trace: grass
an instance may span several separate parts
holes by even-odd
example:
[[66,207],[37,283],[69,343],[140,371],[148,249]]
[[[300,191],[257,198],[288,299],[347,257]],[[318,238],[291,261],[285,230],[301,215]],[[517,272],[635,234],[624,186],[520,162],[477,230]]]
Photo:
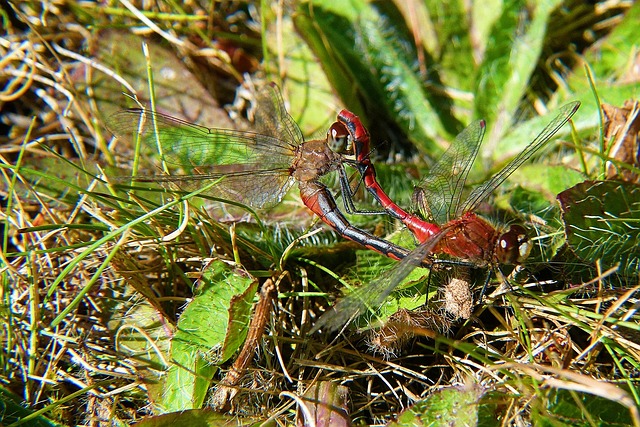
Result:
[[[42,3],[26,1],[3,7],[3,131],[0,163],[3,195],[1,260],[3,338],[0,359],[4,425],[130,424],[154,415],[157,422],[287,425],[306,414],[319,420],[324,410],[311,404],[313,398],[342,407],[356,426],[390,422],[407,425],[445,418],[463,425],[638,425],[638,276],[605,255],[621,251],[630,266],[638,253],[621,243],[638,235],[612,228],[596,248],[569,231],[568,243],[584,257],[580,260],[565,245],[565,230],[578,230],[584,223],[564,222],[554,196],[585,179],[604,179],[606,148],[596,140],[599,130],[593,93],[614,106],[638,93],[638,83],[628,71],[635,41],[629,34],[637,8],[618,2],[599,3],[600,9],[569,3],[560,8],[536,9],[535,19],[522,28],[523,9],[503,7],[501,16],[475,18],[483,26],[470,32],[464,11],[439,2],[379,7],[355,0],[338,13],[332,1],[299,4],[296,11],[235,2],[183,7],[168,1],[144,11],[131,4]],[[209,195],[206,185],[189,193],[119,181],[134,159],[140,171],[155,171],[153,152],[110,137],[103,121],[127,103],[123,90],[145,102],[155,93],[157,107],[213,127],[241,127],[254,87],[266,80],[278,80],[305,135],[322,134],[342,105],[361,115],[372,135],[379,178],[395,199],[410,202],[410,179],[428,168],[416,159],[435,158],[465,123],[482,114],[489,127],[480,162],[493,165],[472,171],[470,181],[477,182],[496,170],[550,119],[537,117],[574,98],[584,102],[573,121],[573,133],[560,135],[566,145],[549,147],[543,161],[524,166],[495,198],[499,210],[483,212],[489,217],[521,222],[539,235],[524,281],[510,280],[511,288],[502,290],[500,277],[492,280],[485,302],[475,305],[470,319],[455,319],[440,306],[449,270],[423,281],[426,271],[417,268],[375,316],[411,320],[386,323],[405,345],[370,349],[378,336],[352,326],[338,335],[307,334],[341,288],[356,288],[377,278],[397,264],[321,228],[292,191],[280,205],[263,212]],[[357,216],[353,223],[410,247],[414,241],[384,216]],[[621,183],[615,190],[630,202],[615,213],[632,229],[638,218],[633,185]],[[483,271],[472,271],[476,298],[483,281]],[[593,78],[585,77],[578,59],[591,63]],[[426,302],[429,295],[428,311],[408,311]],[[482,77],[511,84],[484,85]],[[248,95],[235,96],[241,82]],[[385,165],[384,158],[400,159],[395,165]],[[143,37],[150,47],[146,54],[140,46]],[[523,45],[538,53],[532,60]],[[590,31],[592,40],[575,36]],[[383,18],[388,26],[371,25]]]

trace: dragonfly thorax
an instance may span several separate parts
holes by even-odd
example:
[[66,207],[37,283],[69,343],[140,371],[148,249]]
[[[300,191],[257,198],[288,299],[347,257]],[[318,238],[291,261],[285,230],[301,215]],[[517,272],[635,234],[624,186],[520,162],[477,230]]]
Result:
[[297,147],[296,152],[295,159],[290,170],[293,177],[297,180],[301,182],[315,181],[326,174],[338,168],[341,160],[340,155],[331,150],[326,140],[312,140],[305,142]]
[[435,252],[443,252],[455,258],[466,260],[479,266],[485,266],[499,264],[520,264],[528,256],[531,249],[531,243],[523,226],[513,225],[505,232],[500,232],[491,223],[472,212],[465,212],[461,217],[450,221],[442,227],[447,231],[435,248]]
[[495,255],[499,263],[504,264],[521,264],[529,255],[532,249],[532,245],[525,228],[519,225],[512,225],[506,232],[501,234],[497,242]]

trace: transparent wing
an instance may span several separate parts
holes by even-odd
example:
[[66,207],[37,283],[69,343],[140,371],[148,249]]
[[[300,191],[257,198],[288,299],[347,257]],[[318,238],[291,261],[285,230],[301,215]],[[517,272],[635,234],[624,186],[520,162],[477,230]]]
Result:
[[465,201],[460,206],[457,213],[459,215],[465,212],[474,210],[486,197],[537,151],[551,139],[558,131],[575,113],[580,106],[580,102],[576,101],[565,105],[561,108],[560,112],[537,136],[530,144],[499,172],[490,179],[473,190]]
[[349,321],[368,310],[379,306],[391,293],[409,274],[415,268],[424,264],[423,262],[446,232],[445,229],[430,238],[411,252],[395,266],[370,283],[359,288],[338,301],[334,307],[320,317],[309,333],[313,333],[321,329],[327,332],[336,331]]
[[225,177],[208,192],[216,197],[225,197],[257,207],[278,203],[291,185],[290,168],[294,159],[296,146],[303,142],[301,131],[285,109],[277,89],[270,86],[258,94],[258,103],[256,115],[256,126],[259,132],[248,132],[210,128],[146,109],[130,109],[115,114],[108,119],[107,126],[115,136],[131,140],[139,137],[146,146],[159,151],[167,164],[182,168],[187,174],[183,175],[135,177],[137,181],[174,182],[187,191],[200,187],[208,180]]
[[260,90],[256,96],[256,103],[258,107],[255,114],[255,120],[256,128],[263,134],[286,141],[295,146],[302,144],[303,140],[303,136],[301,130],[292,117],[285,108],[284,101],[278,88],[273,82]]
[[477,121],[472,123],[462,131],[429,172],[429,173],[417,186],[414,193],[414,200],[423,217],[432,219],[439,224],[443,224],[457,216],[456,212],[467,176],[476,157],[485,131],[485,121]]

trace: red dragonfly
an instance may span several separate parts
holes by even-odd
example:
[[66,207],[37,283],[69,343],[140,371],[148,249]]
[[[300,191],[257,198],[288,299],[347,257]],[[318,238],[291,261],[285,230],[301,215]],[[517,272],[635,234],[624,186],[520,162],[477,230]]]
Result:
[[572,102],[562,107],[560,112],[527,147],[499,172],[489,180],[474,189],[462,203],[461,194],[471,166],[477,155],[485,130],[484,120],[476,121],[463,130],[431,170],[428,176],[416,187],[413,198],[420,212],[427,218],[433,219],[436,223],[428,222],[404,210],[389,198],[377,181],[375,169],[369,158],[369,135],[357,116],[346,110],[339,112],[338,119],[345,127],[354,146],[357,167],[368,190],[383,207],[387,213],[403,222],[422,244],[418,247],[397,266],[369,284],[352,293],[337,303],[332,310],[319,319],[313,330],[321,329],[334,330],[366,308],[378,306],[405,277],[431,253],[443,253],[479,267],[503,264],[520,264],[529,254],[532,245],[523,226],[513,225],[505,232],[500,231],[473,211],[489,194],[548,141],[575,113],[580,106],[580,102]]
[[332,171],[338,171],[346,207],[352,206],[350,186],[344,163],[354,163],[344,156],[346,136],[343,124],[338,123],[329,130],[325,139],[304,141],[301,130],[286,110],[278,88],[273,84],[257,94],[257,109],[255,114],[256,132],[209,128],[146,109],[128,109],[109,117],[108,126],[115,136],[132,139],[137,134],[148,146],[160,149],[164,162],[182,167],[190,166],[195,173],[183,175],[136,176],[134,180],[140,182],[172,182],[184,189],[195,189],[214,180],[220,180],[207,192],[215,197],[226,198],[258,208],[273,205],[281,201],[289,188],[297,181],[302,200],[308,208],[342,236],[396,260],[404,258],[410,251],[352,226],[337,207],[334,197],[319,179]]

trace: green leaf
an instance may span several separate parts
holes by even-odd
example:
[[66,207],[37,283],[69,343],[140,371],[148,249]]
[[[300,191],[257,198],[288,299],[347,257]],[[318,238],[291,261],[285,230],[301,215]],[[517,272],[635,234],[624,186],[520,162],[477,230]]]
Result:
[[[461,91],[466,91],[470,93],[473,89],[475,78],[476,67],[470,30],[471,26],[470,17],[463,2],[458,0],[445,2],[437,0],[426,0],[424,6],[428,12],[431,24],[433,28],[432,33],[433,40],[426,39],[426,47],[431,56],[439,65],[438,69],[445,87],[451,87]],[[422,28],[413,26],[412,31],[418,31]],[[484,4],[482,10],[492,10]],[[420,7],[420,3],[416,2],[415,7]]]
[[[640,87],[633,68],[638,46],[637,28],[640,17],[640,3],[634,2],[630,9],[622,16],[621,20],[606,37],[601,38],[584,53],[584,63],[592,70],[595,87],[600,102],[605,102],[612,105],[623,105],[627,99],[637,99]],[[594,96],[581,96],[582,105],[577,120],[577,129],[582,130],[586,128],[596,129],[599,123],[600,106]],[[586,94],[592,92],[590,75],[583,71],[578,71],[568,76],[564,89],[577,94]]]
[[568,243],[574,252],[582,259],[591,261],[600,260],[604,270],[618,265],[620,273],[637,277],[640,265],[640,187],[633,184],[614,181],[585,181],[559,194],[558,199],[561,205]]
[[[174,330],[170,320],[165,317],[164,313],[159,307],[157,301],[147,298],[142,298],[131,307],[127,307],[127,315],[121,322],[114,320],[108,323],[117,338],[117,347],[122,354],[138,362],[138,373],[143,380],[146,387],[149,400],[154,403],[159,400],[163,394],[163,389],[159,379],[162,374],[168,368],[165,363],[168,358],[171,340]],[[140,274],[126,274],[126,270],[117,265],[121,262],[118,258],[114,264],[119,271],[124,271],[128,282],[136,289],[140,289],[144,286],[148,287],[148,283],[141,280]],[[125,266],[140,266],[133,263]]]
[[[398,10],[393,8],[391,3],[370,3],[363,0],[341,1],[326,0],[301,3],[294,21],[298,31],[305,39],[321,62],[330,82],[349,109],[363,118],[365,124],[376,138],[398,138],[388,128],[395,125],[426,153],[432,154],[440,150],[435,141],[441,136],[456,132],[460,127],[458,122],[447,113],[448,98],[426,90],[418,68],[416,47]],[[429,76],[433,84],[438,84],[437,70],[430,70]],[[441,115],[432,107],[437,104]]]
[[[157,39],[145,38],[154,72],[154,91],[157,102],[156,106],[159,111],[193,120],[203,125],[211,127],[232,128],[234,124],[212,95],[216,91],[201,84],[197,76],[186,66],[184,61]],[[97,44],[96,59],[125,78],[133,87],[125,88],[108,75],[103,73],[101,68],[95,69],[91,89],[97,103],[97,111],[105,118],[120,110],[131,101],[121,93],[132,95],[131,89],[135,90],[135,94],[142,103],[148,102],[149,84],[146,63],[140,36],[117,31],[101,31],[99,36],[93,39]],[[215,78],[206,80],[212,87],[218,84]],[[103,154],[109,155],[108,147],[103,147]],[[78,87],[81,92],[90,89]]]
[[445,425],[453,427],[463,427],[476,425],[478,420],[478,407],[477,403],[482,394],[479,388],[474,388],[466,389],[453,387],[444,389],[424,400],[417,402],[399,416],[397,422],[390,423],[388,427],[407,427],[419,425],[429,426],[430,425]]
[[530,78],[537,64],[545,38],[548,21],[552,13],[560,2],[556,0],[548,0],[531,3],[521,0],[510,0],[503,3],[502,14],[495,23],[489,36],[483,62],[478,70],[476,82],[475,116],[486,120],[488,124],[489,145],[491,146],[508,130],[516,111],[530,84]]
[[169,412],[197,408],[201,407],[210,385],[210,381],[220,365],[229,359],[242,344],[246,336],[249,324],[252,304],[258,285],[257,281],[242,271],[230,269],[226,264],[220,261],[215,261],[208,266],[199,283],[198,293],[185,309],[179,320],[176,334],[173,338],[171,348],[171,364],[163,385],[164,392],[158,406],[162,412]]
[[[509,159],[520,153],[540,132],[546,126],[559,114],[559,109],[552,109],[545,115],[538,116],[512,126],[501,135],[499,141],[495,143],[486,140],[482,148],[483,152],[489,153],[489,158],[497,162]],[[572,119],[572,123],[577,127],[579,131],[588,127],[594,127],[595,123],[589,121],[585,123],[582,118],[587,116],[591,113],[583,110],[585,105],[581,104],[580,108],[576,114]],[[559,140],[568,139],[572,128],[568,125],[564,125],[558,131],[551,140],[547,143],[546,147],[553,147],[554,141]],[[574,173],[569,171],[565,168],[568,179],[575,179]],[[580,125],[576,124],[579,121],[583,123]],[[542,153],[545,149],[543,146]]]
[[536,191],[547,197],[548,200],[553,200],[557,194],[572,186],[584,180],[584,175],[576,171],[565,166],[554,166],[546,165],[541,162],[523,165],[510,176],[509,181],[519,184],[528,189]]
[[544,407],[537,409],[537,405],[533,405],[534,410],[531,414],[532,426],[559,426],[584,427],[596,425],[609,426],[628,426],[633,424],[630,414],[620,403],[597,396],[585,393],[578,393],[566,390],[552,390],[546,398]]

